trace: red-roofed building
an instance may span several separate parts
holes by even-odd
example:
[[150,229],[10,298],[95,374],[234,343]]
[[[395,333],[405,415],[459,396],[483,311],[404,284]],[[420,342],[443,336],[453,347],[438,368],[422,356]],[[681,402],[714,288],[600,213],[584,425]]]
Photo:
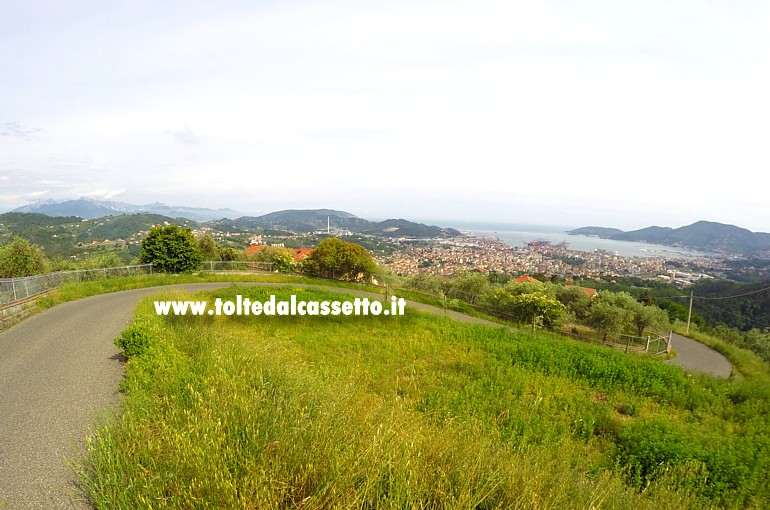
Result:
[[595,289],[591,288],[580,287],[576,287],[568,285],[565,285],[565,288],[578,288],[584,292],[589,298],[593,298],[597,296],[599,292]]
[[303,260],[313,252],[313,249],[309,248],[296,248],[298,249],[294,249],[295,254],[294,257],[294,261],[295,263],[299,262]]
[[[295,263],[299,262],[307,257],[314,249],[308,248],[285,248],[295,253],[293,259]],[[252,256],[256,254],[263,248],[268,247],[265,245],[260,245],[254,244],[245,249],[244,253],[248,256]]]
[[263,246],[264,245],[253,244],[246,248],[246,249],[244,253],[248,256],[252,256],[256,254]]
[[516,278],[514,281],[518,283],[541,283],[540,281],[530,276],[523,276]]

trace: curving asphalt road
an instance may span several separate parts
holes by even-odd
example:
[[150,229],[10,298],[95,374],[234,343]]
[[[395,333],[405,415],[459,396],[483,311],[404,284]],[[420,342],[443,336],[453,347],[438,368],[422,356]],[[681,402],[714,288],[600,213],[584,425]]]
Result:
[[694,372],[701,372],[716,377],[728,378],[732,374],[733,366],[724,355],[697,341],[677,334],[672,334],[671,345],[678,355],[670,360],[666,360],[665,363],[676,365],[686,370]]
[[[119,407],[117,388],[124,372],[119,353],[113,341],[129,323],[139,300],[160,290],[155,287],[101,295],[59,305],[34,316],[0,333],[0,508],[19,509],[84,509],[91,508],[78,491],[72,471],[65,461],[81,448],[89,426]],[[713,360],[715,352],[700,344],[694,346],[676,337],[674,347],[680,355],[671,362],[690,369],[715,370],[714,375],[726,376],[724,362]],[[226,287],[232,283],[201,283],[170,286],[193,291]],[[446,314],[455,320],[501,327],[496,323],[450,311]],[[372,293],[325,286],[325,290],[369,297],[382,297]],[[407,307],[443,314],[443,309],[409,301]],[[249,283],[244,285],[280,286],[285,284]]]

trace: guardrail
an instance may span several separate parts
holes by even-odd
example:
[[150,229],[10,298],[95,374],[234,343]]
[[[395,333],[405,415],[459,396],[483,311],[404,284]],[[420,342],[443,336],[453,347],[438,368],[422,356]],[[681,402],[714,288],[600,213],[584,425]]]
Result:
[[44,293],[59,287],[66,283],[92,281],[104,279],[152,274],[152,264],[80,270],[62,271],[20,278],[0,279],[0,309],[16,305]]

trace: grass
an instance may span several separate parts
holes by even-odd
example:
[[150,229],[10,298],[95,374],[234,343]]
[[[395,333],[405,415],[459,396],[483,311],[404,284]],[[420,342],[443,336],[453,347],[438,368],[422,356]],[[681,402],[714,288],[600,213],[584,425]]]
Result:
[[381,293],[382,289],[347,282],[324,280],[299,276],[263,273],[251,274],[232,273],[234,274],[201,272],[189,274],[158,274],[98,280],[88,282],[68,283],[42,297],[37,300],[41,308],[46,308],[62,303],[96,295],[134,289],[190,283],[221,282],[229,282],[233,283],[244,282],[294,283],[313,284],[334,287],[358,289],[362,288],[377,293]]
[[[543,333],[524,333],[464,324],[411,310],[403,317],[157,317],[150,300],[144,300],[123,339],[131,349],[122,390],[125,395],[121,417],[99,427],[88,440],[88,453],[79,464],[82,483],[97,508],[703,508],[709,507],[764,508],[770,501],[766,480],[770,467],[770,385],[752,380],[723,381],[687,375],[676,367]],[[236,287],[200,294],[210,301],[215,295],[230,300],[237,294],[264,301],[270,293],[309,299],[341,299],[337,293],[288,287],[279,289]],[[165,290],[163,299],[191,299],[189,294]]]

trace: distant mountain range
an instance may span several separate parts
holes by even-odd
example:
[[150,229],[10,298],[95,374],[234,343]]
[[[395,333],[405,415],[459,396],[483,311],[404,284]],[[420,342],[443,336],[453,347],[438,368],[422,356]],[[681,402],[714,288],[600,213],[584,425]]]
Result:
[[214,209],[179,206],[170,206],[160,203],[137,205],[128,203],[81,198],[64,201],[44,201],[27,205],[14,209],[12,213],[34,213],[54,217],[77,217],[85,219],[92,219],[129,214],[152,214],[161,215],[171,218],[184,218],[198,222],[211,222],[213,226],[226,230],[252,230],[256,229],[286,231],[305,233],[326,229],[328,220],[336,229],[350,231],[354,233],[377,235],[383,237],[414,237],[419,238],[452,237],[460,235],[458,230],[432,226],[401,219],[390,219],[380,222],[369,221],[347,212],[329,209],[303,210],[285,210],[258,216],[247,216],[231,209]]
[[[224,232],[260,233],[271,235],[325,231],[329,226],[330,233],[338,235],[345,232],[371,235],[383,238],[446,238],[462,235],[458,230],[413,222],[403,219],[390,219],[383,221],[369,221],[347,212],[329,209],[303,210],[283,210],[259,216],[244,216],[229,209],[210,209],[152,204],[141,206],[118,202],[79,199],[60,202],[48,202],[28,205],[0,215],[0,234],[14,234],[21,235],[41,245],[50,245],[49,236],[58,239],[59,244],[66,244],[65,239],[85,240],[126,238],[139,231],[149,229],[152,225],[166,221],[195,228],[205,226]],[[82,220],[95,220],[84,229],[78,229],[76,235],[69,231]],[[91,237],[84,237],[85,230]]]
[[26,205],[15,209],[11,212],[39,213],[54,217],[76,216],[85,219],[94,219],[107,216],[140,213],[158,214],[172,218],[182,217],[197,221],[208,221],[231,217],[231,218],[240,217],[244,214],[230,209],[214,209],[179,206],[170,206],[160,203],[156,203],[144,205],[136,205],[122,202],[97,200],[85,198],[62,201],[49,200]]
[[628,232],[613,228],[599,227],[585,227],[569,231],[567,234],[593,236],[606,239],[641,242],[686,248],[706,252],[725,253],[749,256],[767,256],[770,252],[770,233],[755,233],[739,227],[713,222],[699,221],[691,225],[675,228],[654,226]]
[[364,219],[347,212],[328,209],[317,209],[315,210],[285,210],[271,213],[256,217],[243,216],[234,220],[221,220],[213,222],[213,226],[222,230],[235,229],[248,231],[256,229],[271,230],[280,230],[306,233],[326,230],[328,226],[335,231],[346,230],[354,233],[390,237],[435,238],[454,237],[462,234],[455,229],[422,224],[402,219],[393,219],[377,222]]

